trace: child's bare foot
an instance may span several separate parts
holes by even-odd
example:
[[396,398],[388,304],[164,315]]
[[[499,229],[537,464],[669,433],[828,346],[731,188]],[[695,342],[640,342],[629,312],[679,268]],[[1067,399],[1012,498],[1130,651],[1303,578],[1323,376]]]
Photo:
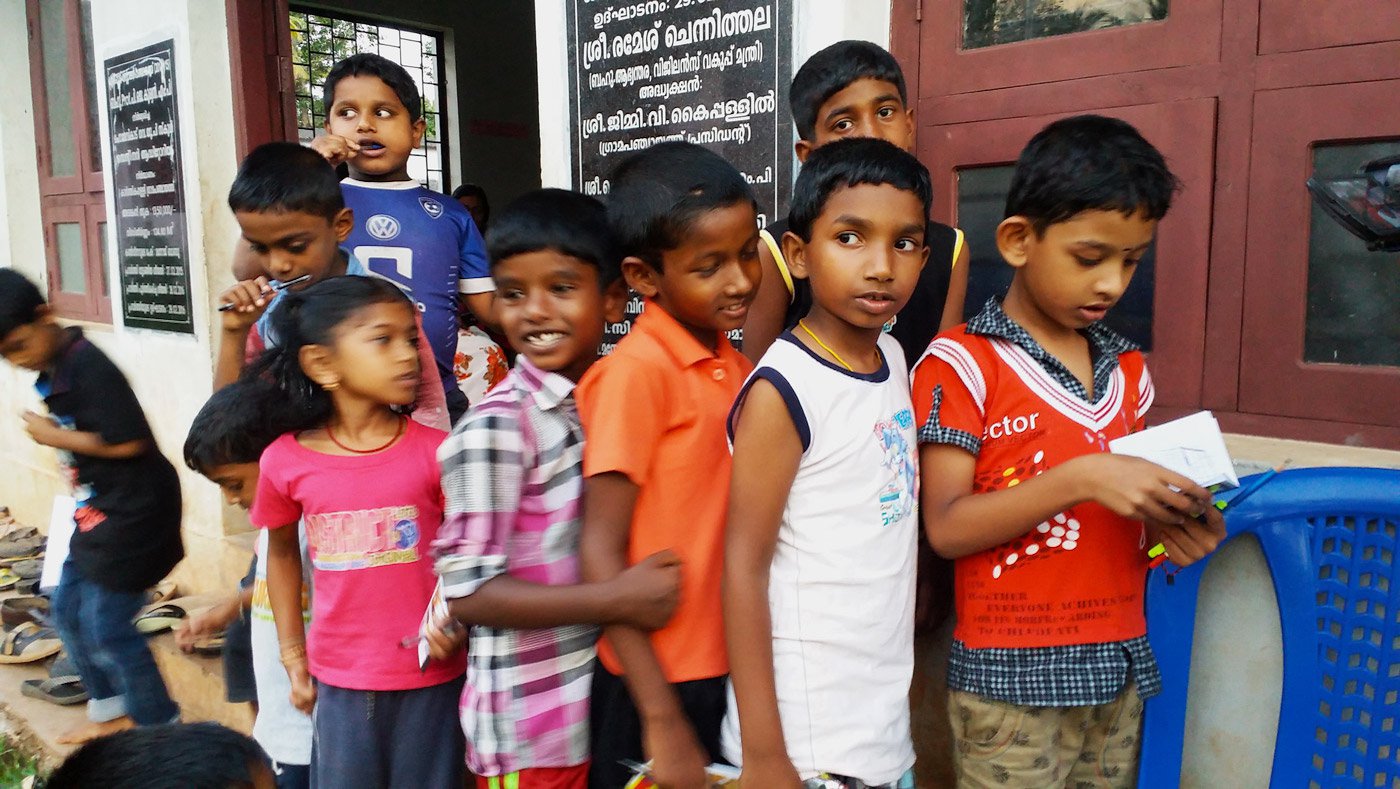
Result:
[[89,723],[71,730],[58,737],[57,742],[61,744],[83,744],[105,736],[137,727],[136,722],[128,716],[123,716],[109,721]]

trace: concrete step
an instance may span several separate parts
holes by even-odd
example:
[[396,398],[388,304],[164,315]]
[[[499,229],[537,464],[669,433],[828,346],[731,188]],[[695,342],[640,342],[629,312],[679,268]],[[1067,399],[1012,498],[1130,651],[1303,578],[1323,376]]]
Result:
[[[75,748],[56,742],[60,735],[86,721],[85,704],[63,707],[45,701],[22,696],[21,687],[25,679],[48,677],[49,660],[28,664],[0,664],[0,727],[17,746],[37,756],[46,768],[53,768]],[[221,658],[186,654],[180,651],[171,633],[165,633],[149,638],[148,643],[173,698],[180,706],[182,719],[189,721],[213,720],[245,733],[251,732],[253,715],[249,704],[231,704],[224,700],[224,685]],[[178,601],[188,612],[213,602],[213,598],[186,597]]]

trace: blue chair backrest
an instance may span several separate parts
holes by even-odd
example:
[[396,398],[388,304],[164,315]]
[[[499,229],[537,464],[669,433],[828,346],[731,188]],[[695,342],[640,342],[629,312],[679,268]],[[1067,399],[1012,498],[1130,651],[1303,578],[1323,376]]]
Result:
[[[1271,787],[1322,789],[1400,787],[1400,628],[1400,588],[1397,561],[1400,554],[1400,470],[1361,468],[1319,468],[1283,471],[1234,511],[1226,509],[1228,540],[1245,531],[1256,535],[1274,582],[1282,630],[1283,686],[1272,770]],[[1190,660],[1199,586],[1207,560],[1177,572],[1169,585],[1164,570],[1153,570],[1148,580],[1147,611],[1149,637],[1163,673],[1164,691],[1146,704],[1140,788],[1179,788]]]

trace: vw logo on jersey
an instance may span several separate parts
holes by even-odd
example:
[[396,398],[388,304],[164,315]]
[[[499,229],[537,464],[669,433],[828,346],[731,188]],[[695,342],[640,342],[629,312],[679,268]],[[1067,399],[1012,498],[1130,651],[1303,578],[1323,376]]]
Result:
[[400,223],[394,218],[384,214],[377,214],[370,217],[365,224],[366,231],[374,238],[385,241],[395,238],[400,233]]
[[442,204],[430,198],[420,196],[419,201],[423,209],[431,218],[436,219],[442,215],[444,210]]

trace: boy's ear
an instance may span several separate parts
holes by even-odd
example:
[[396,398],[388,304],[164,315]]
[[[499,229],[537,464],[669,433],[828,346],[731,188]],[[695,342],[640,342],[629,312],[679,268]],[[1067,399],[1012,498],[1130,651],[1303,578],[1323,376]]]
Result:
[[647,298],[652,298],[660,291],[657,282],[660,274],[641,258],[634,256],[628,256],[622,260],[621,265],[623,276],[627,286]]
[[811,142],[804,139],[798,139],[794,144],[794,148],[795,154],[800,163],[804,163],[814,148]]
[[796,279],[805,279],[808,275],[805,254],[806,242],[799,236],[791,231],[786,231],[783,236],[781,242],[784,260],[791,276]]
[[334,354],[332,349],[324,345],[306,344],[300,350],[298,356],[299,365],[305,374],[315,383],[323,387],[339,385],[339,375],[330,367]]
[[354,217],[353,210],[348,207],[339,210],[332,219],[331,224],[335,231],[338,243],[343,243],[353,229],[354,223]]
[[996,242],[999,253],[1007,263],[1016,268],[1024,266],[1028,258],[1031,245],[1037,237],[1034,226],[1028,218],[1020,215],[1006,218],[998,226],[996,232]]
[[614,323],[622,321],[624,317],[625,307],[628,297],[627,285],[624,279],[620,278],[615,280],[603,289],[603,315],[605,322]]
[[424,137],[426,133],[426,121],[423,117],[419,117],[412,125],[412,132],[413,148],[416,149],[422,147]]

